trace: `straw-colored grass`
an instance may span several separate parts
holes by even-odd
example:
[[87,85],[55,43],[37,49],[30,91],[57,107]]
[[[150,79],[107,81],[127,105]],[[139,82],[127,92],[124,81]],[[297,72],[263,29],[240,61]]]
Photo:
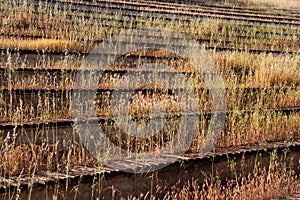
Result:
[[[282,25],[271,24],[267,26],[250,25],[245,22],[219,20],[215,19],[205,20],[197,19],[192,22],[177,20],[166,20],[153,17],[149,19],[142,15],[132,18],[117,15],[97,14],[90,16],[89,20],[84,19],[85,13],[75,13],[67,9],[63,11],[41,7],[38,13],[32,12],[33,7],[13,4],[1,1],[1,30],[0,49],[28,50],[65,52],[89,52],[97,43],[125,30],[145,27],[166,28],[181,32],[199,40],[208,40],[206,45],[210,47],[226,47],[238,49],[274,50],[299,52],[300,47],[299,40],[300,29]],[[290,55],[286,54],[276,55],[263,53],[253,54],[246,52],[219,52],[211,51],[210,53],[225,83],[227,107],[232,112],[228,117],[216,147],[230,147],[238,145],[256,144],[279,140],[284,141],[298,140],[300,136],[300,117],[298,112],[287,114],[275,112],[265,112],[260,110],[300,107],[300,91],[299,54]],[[62,72],[66,69],[79,70],[81,63],[81,59],[70,57],[57,62],[40,59],[35,66],[27,66],[26,59],[19,64],[13,63],[9,53],[7,60],[1,60],[1,67],[6,69],[3,73],[4,80],[0,80],[2,87],[9,90],[5,93],[0,89],[0,122],[18,122],[43,121],[62,118],[72,118],[76,113],[71,109],[73,101],[71,94],[66,94],[54,96],[49,93],[27,96],[28,103],[14,93],[12,89],[74,89],[74,75]],[[30,174],[40,170],[58,170],[58,167],[67,167],[75,165],[95,164],[95,161],[81,144],[69,145],[68,141],[61,141],[63,148],[58,150],[58,144],[18,144],[1,141],[0,166],[0,176]],[[167,192],[165,199],[200,199],[204,196],[208,199],[221,199],[225,197],[236,199],[241,199],[280,196],[296,190],[298,185],[293,184],[295,177],[286,171],[269,174],[264,171],[259,175],[241,177],[239,186],[229,184],[226,188],[215,182],[207,182],[203,187],[194,182],[189,183],[181,191]],[[179,108],[176,97],[165,92],[144,95],[137,91],[132,97],[129,111],[132,116],[148,115],[151,107],[158,104],[166,108],[168,117],[187,110]],[[161,137],[141,139],[129,137],[115,129],[108,123],[101,124],[102,128],[114,133],[111,140],[129,151],[146,152],[160,147],[172,139],[172,135],[176,130],[176,120],[169,122],[172,133],[163,132]],[[168,57],[159,62],[172,66],[180,72],[193,72],[194,68],[185,61],[172,58],[173,55],[165,51],[146,52],[147,56]],[[108,93],[103,93],[100,101],[82,99],[81,104],[88,106],[96,102],[98,106],[94,116],[112,117],[112,111]],[[196,151],[200,149],[205,137],[208,124],[207,119],[201,118],[197,135],[189,150]],[[38,71],[25,77],[16,73],[14,69],[27,67],[38,69],[61,69],[61,75],[42,74]],[[211,107],[206,90],[195,93],[199,98],[201,112],[208,113]],[[102,88],[114,88],[120,76],[107,74],[98,85]],[[203,77],[191,76],[188,81],[196,88],[205,88]],[[120,65],[126,59],[122,59],[114,65],[108,66],[111,70],[132,68]],[[90,80],[82,78],[82,88],[88,88],[90,83],[99,81],[99,77]],[[278,6],[283,5],[283,1],[269,0],[262,0],[259,2]],[[77,110],[81,116],[91,116],[89,110]],[[129,80],[120,87],[127,88],[133,83]],[[299,1],[293,0],[288,6],[295,7]],[[260,88],[260,90],[247,93],[248,88]],[[146,124],[147,120],[137,119],[140,124]],[[252,113],[241,112],[252,109]],[[89,66],[89,69],[94,69],[98,66]],[[5,138],[3,129],[0,134]],[[144,55],[131,51],[135,55]],[[38,100],[33,105],[34,97]],[[146,61],[141,58],[138,62]]]
[[300,9],[300,0],[246,0],[256,4],[258,6],[262,4],[263,4],[271,6],[278,8],[291,9]]
[[[166,28],[179,31],[199,40],[210,40],[205,46],[241,49],[247,49],[285,51],[299,51],[299,47],[298,36],[300,32],[299,28],[291,28],[286,25],[271,24],[267,26],[254,25],[250,25],[245,22],[234,21],[230,22],[222,20],[214,19],[205,20],[197,19],[192,22],[188,22],[180,20],[173,20],[169,21],[164,19],[153,17],[148,18],[144,16],[130,17],[118,15],[99,14],[95,13],[91,16],[85,13],[74,12],[67,9],[62,11],[57,10],[51,11],[46,7],[40,7],[41,12],[35,13],[32,12],[33,8],[27,8],[21,5],[19,6],[12,4],[1,2],[3,9],[2,29],[0,30],[2,34],[14,35],[20,37],[24,36],[40,37],[57,40],[58,39],[63,40],[56,43],[53,48],[59,50],[89,52],[94,45],[93,42],[107,39],[115,34],[125,30],[137,28]],[[34,50],[37,48],[42,51],[47,49],[47,45],[20,45],[21,41],[14,42],[12,38],[10,42],[6,41],[0,47],[4,48],[8,47],[13,48],[17,47]],[[65,44],[66,41],[78,44]],[[89,17],[89,19],[85,19],[80,15]],[[67,19],[66,15],[73,16]],[[34,39],[32,43],[38,43]],[[53,41],[48,45],[53,45]],[[43,41],[47,43],[50,41]]]
[[1,48],[5,49],[22,50],[31,50],[55,52],[56,51],[60,52],[69,51],[80,51],[80,49],[78,49],[78,45],[76,42],[72,41],[65,40],[49,39],[33,39],[35,40],[30,39],[10,38],[4,37],[0,37],[0,44]]
[[[70,167],[76,165],[91,165],[96,163],[95,159],[81,146],[68,144],[68,141],[60,141],[54,144],[44,144],[40,145],[32,144],[24,144],[18,145],[10,144],[6,143],[1,145],[0,161],[1,161],[0,170],[0,176],[5,177],[21,175],[29,176],[33,174],[38,171],[48,171],[63,170],[67,167]],[[58,148],[59,142],[64,143],[63,148]]]
[[[168,188],[164,188],[159,190],[163,195],[163,199],[170,200],[174,199],[183,200],[209,200],[232,199],[243,199],[247,200],[258,199],[256,200],[273,199],[277,198],[279,199],[294,195],[299,193],[300,182],[299,177],[292,172],[279,168],[270,174],[264,169],[256,169],[255,173],[245,177],[241,177],[238,181],[230,180],[225,184],[221,184],[217,177],[208,178],[203,185],[199,184],[197,180],[187,181],[183,187],[179,187],[176,185]],[[150,192],[145,195],[142,195],[138,197],[128,197],[126,198],[132,200],[145,199],[157,199]]]

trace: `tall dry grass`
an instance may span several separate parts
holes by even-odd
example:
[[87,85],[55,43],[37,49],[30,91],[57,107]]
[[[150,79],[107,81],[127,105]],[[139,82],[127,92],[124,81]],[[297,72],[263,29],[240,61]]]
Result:
[[300,0],[247,0],[259,6],[262,4],[268,5],[273,7],[287,9],[300,9]]
[[[173,199],[184,200],[218,200],[225,199],[262,200],[280,198],[299,193],[300,181],[299,176],[293,171],[291,171],[284,167],[284,163],[271,163],[270,166],[274,164],[273,171],[271,171],[267,168],[255,167],[252,173],[245,176],[237,175],[236,180],[228,179],[222,182],[219,178],[220,174],[206,179],[203,184],[200,184],[198,180],[193,179],[185,183],[183,187],[179,187],[180,182],[172,186],[157,189],[157,193],[162,197],[161,199],[169,200]],[[142,194],[139,196],[131,196],[125,198],[129,200],[158,199],[155,195],[151,195],[150,191],[146,194]]]

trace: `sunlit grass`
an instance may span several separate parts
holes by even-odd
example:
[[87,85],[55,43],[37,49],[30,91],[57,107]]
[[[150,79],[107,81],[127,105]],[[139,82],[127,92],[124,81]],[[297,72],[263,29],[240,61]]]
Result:
[[277,8],[295,9],[300,9],[300,1],[298,0],[287,0],[289,1],[281,0],[258,0],[252,1],[254,0],[247,0],[254,3],[258,6],[262,4],[270,5]]
[[[73,57],[68,53],[88,53],[101,42],[123,31],[139,28],[166,28],[183,33],[197,40],[205,47],[230,48],[235,50],[218,52],[214,50],[209,51],[226,87],[227,118],[216,148],[223,148],[253,144],[259,144],[276,141],[291,141],[300,139],[300,116],[298,112],[285,113],[271,110],[278,109],[300,108],[300,69],[299,65],[300,57],[297,53],[300,48],[299,39],[300,29],[283,24],[269,24],[265,26],[258,24],[250,24],[244,21],[227,21],[219,19],[196,19],[190,22],[183,20],[170,20],[142,15],[133,17],[100,13],[76,13],[67,8],[63,10],[51,9],[41,6],[37,12],[33,12],[34,7],[21,4],[19,5],[1,1],[1,28],[0,47],[3,51],[0,66],[4,70],[0,72],[0,123],[46,122],[55,119],[71,119],[76,113],[83,117],[112,117],[111,92],[98,92],[99,99],[82,99],[81,105],[88,107],[96,102],[96,111],[91,114],[89,109],[72,111],[73,95],[70,91],[75,87],[75,77],[81,66],[83,57]],[[40,170],[58,171],[62,169],[68,169],[76,165],[103,165],[94,159],[82,144],[75,140],[77,128],[75,124],[69,132],[64,131],[71,139],[62,141],[58,139],[61,133],[55,128],[40,132],[34,130],[31,134],[40,134],[39,137],[50,136],[56,139],[38,143],[36,138],[21,129],[16,132],[1,131],[0,176],[5,177],[22,175],[31,175]],[[184,108],[179,107],[176,96],[159,87],[155,88],[152,84],[145,86],[144,91],[136,91],[131,99],[128,112],[143,126],[149,121],[148,117],[151,107],[158,104],[164,107],[170,120],[168,125],[172,131],[164,130],[159,136],[145,139],[130,137],[106,121],[100,125],[111,137],[113,142],[129,152],[140,152],[145,153],[155,150],[171,140],[177,128],[178,116],[189,112],[189,104]],[[165,199],[183,198],[187,197],[197,199],[204,195],[209,199],[219,199],[224,197],[247,198],[250,192],[252,198],[263,197],[261,191],[265,192],[266,197],[279,195],[278,189],[283,195],[298,188],[292,182],[296,179],[294,175],[284,170],[269,174],[265,171],[246,177],[240,177],[237,183],[224,187],[216,182],[206,182],[203,187],[194,182],[189,183],[181,191],[167,192]],[[185,75],[194,88],[199,101],[199,110],[200,114],[199,129],[189,150],[195,152],[201,150],[209,122],[206,116],[211,110],[209,92],[204,83],[203,78],[194,73],[195,69],[186,60],[175,58],[171,52],[156,50],[150,50],[145,52],[131,51],[127,56],[139,57],[135,63],[121,57],[107,68],[112,71],[140,69],[133,67],[150,61],[165,64],[180,72],[189,72],[190,75]],[[81,79],[81,87],[87,89],[94,81],[98,82],[99,89],[115,89],[121,74],[106,73],[99,82],[99,76],[92,77],[89,73]],[[32,63],[18,57],[18,50],[38,51],[40,55],[45,52],[58,52],[68,56],[55,61],[41,55]],[[279,51],[283,54],[249,53],[250,49]],[[282,0],[262,0],[265,4],[282,5]],[[118,89],[131,89],[132,81],[128,79]],[[36,92],[18,95],[16,89],[36,90]],[[17,139],[26,135],[27,144],[21,144]],[[283,6],[297,8],[297,0]],[[41,71],[41,69],[58,69],[58,72]],[[28,74],[21,71],[26,68],[34,69]],[[87,66],[87,70],[95,70],[99,66]],[[148,74],[143,73],[139,78],[144,80]],[[176,82],[175,89],[182,83]],[[296,52],[293,54],[285,54],[285,52]],[[15,54],[11,55],[10,50],[14,50]],[[92,128],[84,131],[93,132]],[[51,92],[46,89],[57,90]],[[142,37],[141,42],[146,42]],[[148,91],[155,89],[153,93]],[[112,159],[117,159],[119,155]]]
[[74,41],[63,40],[51,39],[33,39],[35,40],[29,39],[9,38],[5,37],[1,37],[0,40],[0,44],[3,49],[24,50],[34,50],[54,52],[73,51],[77,51],[81,49],[75,49],[79,47],[78,46]]

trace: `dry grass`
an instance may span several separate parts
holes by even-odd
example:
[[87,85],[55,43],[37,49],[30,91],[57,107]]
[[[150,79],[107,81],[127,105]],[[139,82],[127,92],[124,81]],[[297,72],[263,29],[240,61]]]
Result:
[[174,190],[166,194],[164,198],[169,200],[174,199],[193,199],[197,200],[202,199],[210,200],[229,199],[243,199],[247,200],[258,199],[256,200],[269,199],[279,197],[284,197],[294,193],[299,192],[300,183],[294,175],[287,172],[279,172],[272,174],[268,174],[264,170],[261,175],[256,174],[253,176],[243,177],[239,184],[234,182],[234,184],[228,183],[224,186],[217,182],[212,182],[208,181],[202,186],[195,181],[189,182],[180,192],[177,187],[171,188]]
[[66,141],[59,141],[63,143],[63,148],[58,148],[58,142],[55,144],[45,144],[41,145],[29,144],[16,145],[10,144],[1,144],[0,163],[0,176],[3,177],[16,176],[21,175],[30,176],[36,172],[41,171],[60,171],[72,166],[77,165],[92,165],[96,163],[95,159],[81,146],[77,145],[71,145]]
[[[3,2],[3,15],[1,33],[5,35],[40,37],[56,40],[62,40],[55,43],[41,40],[38,45],[21,45],[22,41],[16,42],[12,41],[5,41],[1,47],[4,48],[8,47],[13,48],[20,46],[20,48],[35,50],[37,49],[42,50],[48,46],[40,43],[43,42],[53,46],[53,49],[59,49],[71,51],[76,50],[83,52],[89,52],[93,46],[93,42],[109,38],[113,35],[122,31],[134,28],[143,28],[148,27],[163,28],[167,28],[179,31],[200,40],[209,40],[207,46],[212,47],[222,47],[248,49],[250,47],[256,49],[265,49],[283,51],[299,51],[299,42],[296,34],[300,32],[298,28],[289,28],[289,26],[272,24],[264,27],[257,25],[250,25],[245,22],[241,22],[235,21],[231,22],[213,19],[203,21],[199,19],[189,22],[174,20],[170,21],[153,17],[148,19],[143,15],[131,18],[125,16],[101,14],[94,14],[91,16],[84,13],[79,13],[68,10],[60,11],[55,9],[55,13],[47,8],[41,7],[41,13],[33,13],[32,9]],[[89,19],[84,19],[79,15],[87,15]],[[71,19],[66,18],[66,15],[72,15]],[[33,39],[32,43],[39,43]],[[70,42],[75,44],[69,44]]]
[[[56,10],[50,13],[46,8],[38,14],[34,14],[29,8],[1,2],[3,13],[1,33],[5,35],[11,34],[17,37],[0,36],[0,48],[7,49],[71,52],[88,52],[94,45],[94,41],[108,38],[116,33],[132,28],[146,27],[167,28],[179,31],[197,39],[209,40],[207,45],[214,46],[246,49],[250,46],[256,49],[267,49],[287,51],[299,51],[300,45],[298,36],[300,29],[281,25],[257,26],[248,24],[244,22],[229,22],[222,20],[195,20],[191,23],[176,20],[170,21],[154,18],[149,19],[142,16],[132,18],[117,16],[110,16],[103,14],[91,16],[88,21],[81,17],[75,16],[70,10],[60,11]],[[228,116],[224,129],[216,147],[225,147],[278,140],[291,140],[300,138],[300,118],[299,113],[288,114],[271,112],[263,112],[258,110],[300,106],[300,93],[299,55],[251,54],[247,52],[224,52],[220,53],[212,51],[211,54],[225,82],[226,88],[282,88],[278,90],[266,89],[259,92],[249,92],[234,90],[227,92],[228,109],[235,111]],[[297,190],[299,183],[291,172],[280,170],[270,174],[263,170],[251,176],[241,177],[236,183],[223,186],[217,181],[207,181],[204,186],[198,185],[196,181],[190,182],[180,191],[175,185],[172,191],[167,192],[165,199],[251,199],[268,198],[287,194]],[[56,170],[74,165],[95,164],[95,161],[80,144],[71,145],[66,141],[61,141],[63,148],[58,148],[59,143],[53,144],[19,144],[3,142],[0,149],[0,176],[8,177],[14,175],[25,174],[29,175],[40,170]],[[39,94],[20,98],[9,89],[9,94],[0,91],[0,122],[26,122],[30,121],[72,117],[72,97],[68,94],[59,95]],[[35,73],[26,77],[22,77],[14,72],[14,68],[21,68],[26,66],[26,60],[20,64],[9,63],[10,59],[1,62],[1,67],[7,69],[3,77],[7,78],[7,88],[74,88],[74,81],[69,74],[60,75]],[[135,138],[130,138],[104,122],[102,128],[113,134],[112,141],[130,151],[150,151],[170,141],[173,133],[177,129],[176,121],[169,124],[172,129],[172,134],[166,131],[156,137],[139,140]],[[165,93],[146,95],[135,93],[132,98],[130,109],[132,115],[149,114],[149,110],[154,104],[159,104],[166,108],[169,115],[176,113],[181,111],[175,97]],[[28,66],[36,69],[69,69],[78,70],[80,66],[80,61],[69,57],[59,62],[47,61],[38,61],[37,66]],[[174,61],[168,52],[156,51],[149,53],[153,56],[166,56],[168,60],[162,62],[173,65],[178,71],[192,71],[191,67],[184,61]],[[202,119],[199,123],[199,130],[196,138],[190,149],[196,151],[201,148],[208,124],[208,120]],[[99,106],[96,114],[107,117],[112,115],[109,99],[109,94],[103,94],[102,102],[98,102]],[[288,4],[278,0],[262,0],[258,3],[263,3],[292,8],[299,8],[299,0],[292,1]],[[200,101],[202,112],[210,112],[210,104],[206,91],[197,93]],[[99,86],[103,88],[113,88],[120,77],[108,75]],[[188,80],[197,88],[203,87],[203,80],[199,77],[193,77]],[[82,87],[88,87],[89,83],[88,79],[82,79]],[[37,37],[44,37],[39,39],[21,38],[22,35]],[[93,100],[82,100],[82,105],[94,103]],[[254,113],[240,113],[246,109],[253,109]],[[127,89],[132,82],[129,81],[121,86]],[[82,116],[91,114],[80,110]],[[70,20],[66,18],[67,14],[73,15]],[[111,68],[123,69],[116,65]],[[139,52],[130,52],[136,56]],[[147,121],[140,120],[141,125]],[[247,36],[241,40],[239,36]],[[122,25],[119,20],[125,20]],[[111,28],[103,27],[109,24]],[[97,82],[100,77],[95,77]]]
[[[228,88],[226,96],[228,110],[234,111],[232,115],[228,116],[228,123],[225,124],[225,129],[220,139],[219,146],[230,146],[251,143],[256,143],[275,140],[288,140],[294,137],[299,139],[299,115],[295,114],[289,115],[260,111],[260,110],[299,107],[300,100],[299,89],[300,78],[298,73],[294,73],[299,70],[299,56],[295,55],[252,54],[244,52],[221,52],[223,53],[212,52],[212,56],[224,79],[226,87]],[[1,116],[1,121],[20,122],[24,122],[40,120],[49,120],[57,118],[70,118],[76,114],[71,108],[72,102],[72,96],[66,94],[56,95],[38,93],[34,95],[25,96],[20,99],[16,98],[16,94],[11,94],[9,98],[5,97],[4,93],[0,93],[2,109],[0,110]],[[174,95],[167,95],[167,93],[145,94],[138,92],[133,95],[130,105],[129,104],[131,116],[142,115],[148,116],[149,112],[149,108],[155,104],[158,104],[167,109],[167,113],[170,115],[189,112],[189,105],[185,108],[179,108]],[[73,88],[73,82],[69,75],[63,76],[62,81],[55,82],[54,80],[60,80],[59,75],[51,75],[52,80],[45,84],[42,80],[47,78],[48,74],[41,74],[37,72],[30,77],[24,78],[20,77],[15,79],[10,87],[22,87],[23,86],[37,88],[41,86],[46,89],[50,87],[61,88]],[[112,112],[109,92],[97,93],[102,98],[97,101],[97,112],[91,115],[90,110],[78,110],[81,117],[87,116],[94,117],[97,115],[103,117],[112,117]],[[48,69],[53,67],[57,68],[68,69],[73,67],[74,70],[78,69],[80,62],[68,58],[65,62],[61,61],[55,64],[51,63],[44,63],[39,67]],[[197,92],[200,103],[200,111],[205,113],[210,112],[210,104],[209,97],[206,90]],[[205,133],[207,121],[201,122],[197,140],[192,148],[197,151],[201,146]],[[101,88],[114,88],[114,84],[120,77],[108,74],[102,81]],[[164,64],[170,64],[180,71],[192,71],[191,67],[182,61],[174,62],[171,60]],[[93,99],[83,99],[81,103],[87,107],[95,103]],[[203,82],[200,78],[192,78],[195,87],[200,87]],[[241,112],[243,110],[254,110],[253,114],[245,114]],[[116,64],[109,69],[125,69]],[[115,136],[115,140],[119,140],[118,136],[125,135],[116,131]],[[127,89],[131,83],[130,81],[120,86]],[[248,88],[254,88],[256,87],[262,88],[259,90],[247,91]],[[155,55],[163,56],[163,52],[151,52]],[[83,79],[83,85],[88,85],[88,79]],[[8,72],[14,77],[13,70]],[[25,101],[30,98],[31,102]],[[98,81],[98,75],[95,80]]]
[[258,6],[262,4],[264,4],[272,6],[277,8],[290,9],[300,9],[300,0],[247,0],[257,5]]
[[42,51],[57,52],[80,51],[80,49],[78,49],[78,45],[76,42],[67,40],[47,39],[33,39],[35,40],[30,39],[10,38],[5,37],[1,37],[0,40],[0,44],[1,48],[6,49],[13,49],[20,50],[18,49],[25,50],[35,50]]
[[[228,179],[225,184],[220,181],[217,176],[205,179],[204,184],[199,184],[198,180],[187,181],[182,188],[176,185],[158,189],[158,193],[163,197],[161,199],[169,200],[173,199],[186,200],[194,199],[195,200],[209,200],[234,199],[253,200],[251,199],[263,200],[281,197],[285,197],[289,195],[299,193],[300,181],[298,176],[292,171],[287,170],[285,167],[282,168],[283,163],[273,163],[269,165],[272,167],[273,171],[269,169],[257,167],[253,170],[253,173],[246,176],[240,176],[235,180]],[[148,194],[137,197],[126,197],[130,200],[147,199],[159,199],[153,195]]]

